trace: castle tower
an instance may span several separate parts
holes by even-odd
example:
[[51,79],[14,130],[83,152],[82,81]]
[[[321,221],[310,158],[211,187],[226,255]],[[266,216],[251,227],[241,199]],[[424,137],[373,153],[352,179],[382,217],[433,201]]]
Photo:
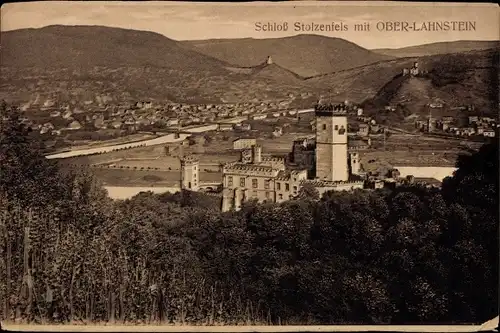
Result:
[[342,106],[325,105],[327,106],[318,105],[315,110],[316,122],[316,177],[321,180],[334,181],[348,181],[348,163],[347,126],[347,114],[346,109]]
[[359,174],[360,168],[359,153],[355,152],[350,152],[349,155],[350,175],[355,175]]
[[191,156],[187,156],[181,160],[181,189],[193,191],[199,191],[199,160]]
[[432,110],[433,109],[429,108],[429,115],[427,125],[427,129],[429,133],[434,131],[434,121],[432,117]]

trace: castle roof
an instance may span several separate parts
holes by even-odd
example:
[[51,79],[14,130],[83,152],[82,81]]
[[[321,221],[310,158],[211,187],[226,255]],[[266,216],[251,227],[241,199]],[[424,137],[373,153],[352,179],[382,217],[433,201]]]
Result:
[[274,177],[278,174],[279,170],[270,166],[258,164],[247,164],[236,162],[238,163],[229,163],[224,166],[224,173],[238,174],[247,175],[258,175]]
[[302,169],[304,170],[288,170],[280,171],[277,176],[276,179],[276,180],[281,181],[289,181],[293,176],[297,176],[301,174],[303,172],[308,170]]
[[300,185],[309,184],[315,187],[333,187],[331,188],[337,187],[343,185],[360,185],[365,183],[362,181],[330,181],[324,180],[309,179],[305,180],[302,180]]
[[252,137],[246,137],[242,138],[237,138],[232,141],[235,142],[241,140],[256,140],[256,138]]

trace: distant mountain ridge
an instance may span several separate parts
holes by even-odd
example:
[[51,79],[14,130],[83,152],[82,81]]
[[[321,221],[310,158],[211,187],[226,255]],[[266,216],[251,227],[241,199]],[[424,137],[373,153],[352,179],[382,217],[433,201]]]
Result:
[[[359,102],[373,98],[397,75],[417,60],[424,69],[451,68],[450,74],[440,73],[441,85],[417,80],[402,86],[403,93],[389,85],[389,98],[383,98],[383,102],[392,103],[402,99],[407,94],[419,103],[435,97],[450,100],[454,105],[473,104],[492,108],[497,100],[491,96],[498,85],[498,53],[493,50],[463,52],[452,58],[448,55],[437,55],[421,57],[392,58],[348,68],[326,66],[323,70],[332,70],[315,76],[301,75],[287,66],[285,60],[294,58],[277,58],[268,48],[256,51],[247,66],[237,66],[196,51],[185,44],[156,33],[95,26],[51,26],[40,29],[25,29],[1,33],[1,63],[2,69],[0,99],[36,104],[51,100],[78,105],[116,104],[121,102],[143,100],[174,101],[184,103],[206,103],[258,101],[283,101],[294,99],[294,105],[311,102],[304,99],[312,96],[331,95],[337,99]],[[336,39],[337,45],[348,45],[346,50],[337,49],[333,51],[326,48],[326,53],[345,56],[359,51],[362,56],[368,51],[346,41]],[[302,67],[321,57],[313,53],[312,58],[304,59],[312,47],[303,52],[299,50],[292,54],[295,58],[304,60]],[[292,41],[300,40],[305,45],[314,40],[328,41],[321,49],[331,44],[331,38],[304,37],[290,37]],[[465,66],[457,69],[461,74],[454,73],[455,69],[449,66],[457,59],[464,59]],[[272,63],[265,63],[268,55],[272,56]],[[317,66],[312,70],[318,72]]]
[[274,62],[282,67],[303,77],[309,77],[356,67],[391,59],[392,57],[375,53],[346,40],[339,38],[305,34],[288,37],[263,39],[244,38],[238,39],[218,39],[181,41],[185,47],[228,63],[236,67],[250,67],[259,65],[262,61],[263,57],[268,55],[272,56]]
[[387,48],[370,50],[376,53],[393,57],[416,57],[434,55],[465,52],[472,51],[477,51],[496,48],[500,47],[500,43],[497,41],[481,41],[461,40],[463,41],[440,42],[400,48],[391,49]]
[[187,68],[199,70],[222,71],[225,64],[219,60],[182,47],[177,42],[158,33],[100,26],[67,26],[55,25],[37,29],[24,29],[5,32],[1,32],[1,41],[2,51],[0,56],[2,66],[27,67],[41,67],[46,68],[59,67],[72,68],[77,67],[82,68],[103,66],[108,67],[119,67],[123,66],[140,67],[146,66],[170,68]]

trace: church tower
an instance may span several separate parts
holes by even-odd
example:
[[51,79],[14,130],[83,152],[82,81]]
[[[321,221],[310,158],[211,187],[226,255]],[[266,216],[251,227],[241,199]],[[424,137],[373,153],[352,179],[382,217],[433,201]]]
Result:
[[348,181],[349,177],[348,158],[347,129],[347,112],[344,105],[333,105],[317,105],[315,110],[316,122],[316,176],[319,180],[336,181]]
[[186,190],[195,191],[199,191],[199,160],[191,156],[187,156],[181,160],[181,189]]

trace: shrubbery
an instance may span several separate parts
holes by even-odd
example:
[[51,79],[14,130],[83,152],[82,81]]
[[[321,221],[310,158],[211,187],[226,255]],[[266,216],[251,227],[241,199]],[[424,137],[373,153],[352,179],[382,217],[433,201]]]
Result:
[[498,291],[498,144],[485,145],[476,155],[459,159],[457,175],[443,183],[443,190],[431,190],[421,187],[405,187],[394,190],[358,191],[351,193],[328,193],[320,200],[314,200],[316,194],[313,190],[302,191],[300,198],[281,204],[248,204],[239,212],[219,212],[220,198],[192,192],[156,195],[142,192],[131,200],[112,202],[90,174],[80,170],[64,171],[42,156],[12,118],[2,123],[0,194],[0,295],[3,319],[45,322],[98,321],[221,323],[280,323],[284,324],[482,322],[496,315]]

